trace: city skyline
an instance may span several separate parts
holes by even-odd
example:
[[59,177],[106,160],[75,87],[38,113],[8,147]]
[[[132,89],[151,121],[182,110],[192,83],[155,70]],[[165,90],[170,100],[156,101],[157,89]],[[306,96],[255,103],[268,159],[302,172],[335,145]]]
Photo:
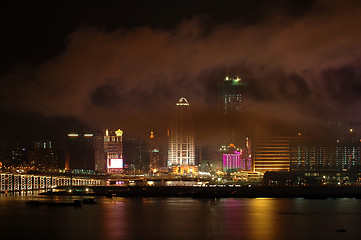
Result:
[[1,234],[4,239],[223,239],[357,239],[361,232],[358,221],[361,215],[361,66],[361,0],[267,0],[183,1],[178,0],[44,1],[2,0],[0,6],[0,193]]

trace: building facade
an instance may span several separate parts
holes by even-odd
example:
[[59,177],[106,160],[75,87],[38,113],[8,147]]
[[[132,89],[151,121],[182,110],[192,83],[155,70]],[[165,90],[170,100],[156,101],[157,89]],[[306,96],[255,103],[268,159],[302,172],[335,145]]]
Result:
[[247,148],[244,150],[237,148],[236,148],[234,144],[230,144],[230,145],[227,150],[228,151],[223,151],[223,153],[222,170],[226,172],[245,171],[251,171],[252,169],[252,163],[251,156],[248,152]]
[[134,137],[129,137],[128,135],[128,137],[124,139],[124,159],[125,167],[130,171],[145,171],[149,170],[149,158],[148,145],[146,140],[142,138]]
[[149,168],[152,170],[156,170],[162,167],[163,167],[161,163],[160,150],[159,144],[156,137],[155,136],[153,131],[151,131],[149,139]]
[[342,140],[330,138],[326,139],[315,137],[299,137],[274,137],[254,139],[252,155],[254,163],[254,171],[261,172],[272,171],[307,170],[324,170],[345,171],[357,167],[361,167],[361,141],[346,139]]
[[60,158],[60,151],[53,146],[53,142],[49,140],[42,140],[34,142],[33,148],[32,150],[28,152],[28,157],[30,166],[34,167],[37,169],[55,169],[59,168]]
[[66,159],[65,160],[65,169],[70,170],[95,170],[95,141],[94,134],[90,133],[69,133],[67,136]]
[[234,146],[235,145],[231,144],[228,151],[224,153],[223,154],[223,171],[232,172],[239,170],[245,170],[245,163],[244,159],[241,159],[242,154],[242,150],[237,151]]
[[291,143],[291,170],[320,170],[324,169],[335,170],[348,170],[353,167],[360,166],[361,164],[361,142],[353,140],[346,140],[328,139],[328,141],[323,141],[314,138],[310,138],[305,141],[299,141]]
[[102,172],[112,172],[122,170],[124,166],[123,161],[123,133],[120,129],[114,130],[105,129],[102,133],[96,136],[95,145],[96,153],[95,170]]
[[283,137],[269,137],[267,138],[257,138],[253,140],[252,145],[253,169],[253,171],[257,172],[278,171],[290,171],[290,163],[291,155],[290,144],[293,138]]
[[226,147],[232,144],[239,146],[241,137],[239,130],[237,127],[240,117],[240,113],[244,103],[244,96],[246,89],[246,84],[241,78],[237,76],[233,78],[227,75],[222,83],[219,87],[219,93],[221,101],[222,110],[224,114],[224,126],[225,136],[223,141],[222,146]]
[[171,126],[168,133],[168,167],[185,165],[194,166],[195,164],[195,151],[194,132],[190,106],[187,100],[182,96],[176,104],[175,112],[172,119]]

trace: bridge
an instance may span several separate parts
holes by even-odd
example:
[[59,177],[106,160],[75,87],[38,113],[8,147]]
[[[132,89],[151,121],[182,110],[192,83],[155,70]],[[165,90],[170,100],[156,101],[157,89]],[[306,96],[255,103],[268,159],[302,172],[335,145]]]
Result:
[[37,190],[45,190],[54,188],[58,186],[93,186],[102,185],[102,180],[96,179],[78,177],[58,176],[37,175],[29,174],[4,173],[3,173],[0,173],[0,193]]

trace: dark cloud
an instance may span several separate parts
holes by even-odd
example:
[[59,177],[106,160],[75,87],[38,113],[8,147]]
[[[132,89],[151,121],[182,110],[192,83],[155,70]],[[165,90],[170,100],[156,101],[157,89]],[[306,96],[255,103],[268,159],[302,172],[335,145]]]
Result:
[[[337,110],[343,106],[342,113],[337,118],[361,117],[355,110],[360,100],[360,74],[355,70],[360,67],[361,45],[361,33],[358,29],[358,24],[361,20],[359,3],[355,1],[340,2],[334,1],[309,1],[301,6],[291,4],[285,8],[274,7],[266,14],[245,24],[237,18],[223,18],[215,23],[210,20],[213,14],[201,13],[196,16],[186,18],[169,28],[149,26],[129,28],[123,27],[110,29],[84,24],[68,35],[66,49],[60,54],[27,71],[17,69],[1,76],[0,105],[4,109],[38,114],[52,118],[59,116],[79,119],[94,128],[118,127],[130,132],[143,132],[152,128],[165,129],[169,120],[169,112],[181,96],[187,97],[191,105],[202,136],[209,138],[209,129],[217,129],[221,115],[216,107],[217,87],[227,69],[238,69],[241,76],[249,85],[242,123],[245,132],[252,134],[266,132],[273,129],[288,129],[285,123],[291,126],[306,125],[337,115]],[[263,10],[257,11],[256,15],[270,7],[264,3]]]
[[118,93],[112,85],[99,85],[90,95],[91,101],[95,106],[102,107],[115,107],[119,104],[120,98],[119,94]]
[[354,66],[346,65],[348,66],[343,66],[337,69],[329,69],[322,72],[322,78],[324,83],[324,87],[325,91],[329,94],[330,98],[333,102],[340,104],[338,105],[352,104],[360,98],[361,94],[361,72]]

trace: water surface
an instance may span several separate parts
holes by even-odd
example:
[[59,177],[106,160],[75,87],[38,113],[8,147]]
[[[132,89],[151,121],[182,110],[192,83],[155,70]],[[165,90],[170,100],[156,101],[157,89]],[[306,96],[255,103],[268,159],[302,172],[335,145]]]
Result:
[[99,203],[95,205],[84,205],[80,208],[68,207],[49,207],[45,205],[37,207],[26,207],[26,200],[36,200],[69,202],[82,197],[40,197],[35,196],[0,196],[0,219],[1,239],[65,239],[69,240],[76,239],[207,239],[316,239],[358,239],[361,234],[361,200],[357,199],[206,199],[180,198],[111,198],[100,197],[95,200]]

